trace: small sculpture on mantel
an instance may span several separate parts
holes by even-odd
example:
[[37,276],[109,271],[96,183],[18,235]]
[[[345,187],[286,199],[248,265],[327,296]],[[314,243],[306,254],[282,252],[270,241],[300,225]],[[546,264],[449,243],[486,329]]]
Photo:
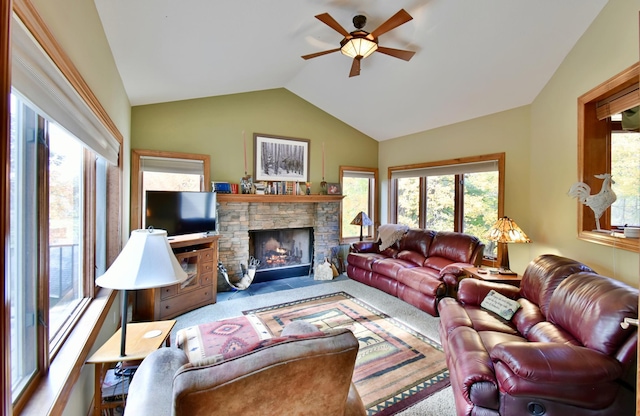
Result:
[[605,230],[601,230],[599,219],[607,208],[613,204],[616,201],[617,197],[610,185],[615,184],[611,174],[605,173],[603,174],[594,175],[595,178],[602,179],[604,180],[598,194],[590,195],[591,189],[585,182],[578,182],[571,186],[568,195],[572,197],[576,197],[581,203],[591,208],[594,212],[596,224],[596,231],[601,232],[609,232]]
[[241,192],[243,194],[249,194],[253,193],[253,183],[252,176],[248,174],[245,171],[245,176],[241,178],[241,184],[240,182]]

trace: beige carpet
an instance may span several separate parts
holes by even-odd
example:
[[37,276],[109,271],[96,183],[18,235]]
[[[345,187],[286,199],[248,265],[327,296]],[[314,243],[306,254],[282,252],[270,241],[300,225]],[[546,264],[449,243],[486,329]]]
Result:
[[[287,290],[271,293],[221,302],[192,311],[177,318],[177,323],[172,334],[173,341],[177,330],[189,326],[241,315],[244,311],[293,301],[343,291],[371,305],[380,311],[394,318],[430,338],[439,342],[438,327],[439,319],[431,316],[406,303],[375,289],[351,280],[329,281],[320,285],[311,286],[299,289]],[[447,387],[397,414],[403,416],[455,416],[455,408],[451,388]]]

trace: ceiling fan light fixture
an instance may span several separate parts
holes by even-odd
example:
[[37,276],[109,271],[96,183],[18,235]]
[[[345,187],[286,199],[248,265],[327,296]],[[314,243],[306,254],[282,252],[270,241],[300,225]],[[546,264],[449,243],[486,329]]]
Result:
[[352,58],[360,57],[361,59],[369,56],[378,49],[378,44],[370,38],[369,34],[365,32],[353,32],[351,38],[345,38],[341,43],[341,53]]

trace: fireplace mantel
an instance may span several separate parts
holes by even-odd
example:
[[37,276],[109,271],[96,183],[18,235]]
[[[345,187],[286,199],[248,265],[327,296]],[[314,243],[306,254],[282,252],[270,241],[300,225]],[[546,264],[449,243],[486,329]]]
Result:
[[238,202],[261,203],[306,203],[329,202],[340,202],[344,197],[344,195],[322,195],[318,194],[310,195],[267,195],[245,194],[222,194],[220,193],[216,195],[219,202]]

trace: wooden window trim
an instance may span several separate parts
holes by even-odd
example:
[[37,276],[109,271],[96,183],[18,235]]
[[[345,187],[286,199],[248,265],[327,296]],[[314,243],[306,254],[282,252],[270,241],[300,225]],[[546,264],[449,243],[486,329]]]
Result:
[[[25,392],[14,407],[12,403],[11,382],[11,357],[8,342],[10,334],[10,304],[5,302],[0,314],[0,330],[5,347],[0,357],[0,382],[3,387],[0,397],[0,414],[40,415],[45,414],[62,414],[86,360],[117,294],[112,290],[101,289],[88,305],[74,328],[52,362],[48,372],[32,382],[29,390]],[[0,177],[0,203],[4,214],[0,218],[0,231],[4,237],[0,242],[0,267],[6,271],[9,227],[10,181],[9,174],[10,134],[11,50],[10,30],[13,11],[17,15],[102,123],[122,145],[124,138],[64,51],[57,42],[29,0],[12,0],[0,4],[0,21],[4,22],[0,42],[0,57],[2,64],[0,75],[0,88],[5,99],[0,105],[1,114],[0,125],[3,146],[0,147]],[[122,194],[122,166],[121,161],[119,166],[109,166],[108,171],[108,201],[107,261],[110,265],[120,251],[122,239],[122,211],[121,206]],[[0,296],[7,299],[7,286],[1,285]]]
[[[373,224],[374,230],[373,234],[375,235],[377,229],[380,224],[379,213],[379,194],[377,190],[379,189],[378,172],[378,168],[373,168],[354,166],[340,166],[339,167],[339,177],[341,188],[343,190],[343,178],[345,172],[365,172],[374,175],[374,189],[370,189],[370,195],[373,199],[372,205],[368,208],[373,212],[374,226]],[[343,244],[359,241],[359,237],[351,237],[343,238],[342,233],[342,220],[343,216],[342,209],[342,199],[340,203],[339,220],[339,241]]]
[[[589,91],[578,98],[578,181],[583,182],[590,186],[592,190],[599,190],[602,183],[599,179],[594,178],[594,175],[611,171],[610,160],[610,126],[608,126],[608,119],[598,120],[597,113],[597,103],[638,83],[640,79],[640,61]],[[592,231],[595,226],[595,218],[592,209],[576,201],[578,212],[577,227],[578,239],[585,241],[635,252],[640,252],[640,245],[636,239],[625,239],[606,233]],[[600,219],[602,229],[610,229],[610,208]]]
[[[394,198],[388,198],[388,222],[397,219],[397,190],[391,175],[396,171],[412,170],[435,167],[480,162],[495,160],[498,165],[498,184],[499,188],[498,193],[498,214],[496,219],[504,216],[505,182],[505,169],[506,157],[505,153],[496,153],[492,154],[450,159],[445,160],[397,166],[392,166],[388,168],[388,194]],[[426,222],[426,212],[424,212],[421,203],[420,220],[420,227],[424,229]],[[422,202],[426,190],[426,186],[425,182],[421,177],[420,182],[420,199]],[[498,257],[497,261],[500,262],[502,257],[502,245],[498,245]],[[483,260],[486,265],[493,265],[494,261],[490,262]]]
[[135,230],[140,228],[142,224],[142,205],[143,197],[142,192],[141,157],[147,157],[170,158],[194,160],[199,160],[203,162],[204,188],[206,191],[210,191],[211,182],[210,179],[210,155],[151,150],[132,149],[131,172],[131,211],[130,222],[131,230]]

